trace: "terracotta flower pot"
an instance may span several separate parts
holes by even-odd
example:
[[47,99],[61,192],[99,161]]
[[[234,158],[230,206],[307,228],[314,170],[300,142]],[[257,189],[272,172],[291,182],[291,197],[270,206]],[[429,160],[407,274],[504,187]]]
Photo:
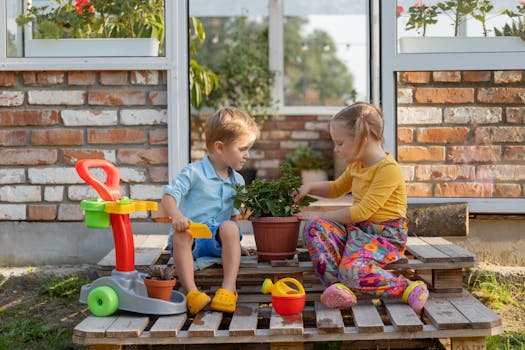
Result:
[[176,283],[176,279],[168,280],[158,280],[149,278],[145,278],[144,280],[147,290],[149,298],[155,298],[164,300],[169,301],[171,297],[172,291]]
[[293,216],[291,217],[271,217],[251,218],[258,255],[259,259],[265,261],[289,259],[293,258],[296,252],[300,223],[297,217]]

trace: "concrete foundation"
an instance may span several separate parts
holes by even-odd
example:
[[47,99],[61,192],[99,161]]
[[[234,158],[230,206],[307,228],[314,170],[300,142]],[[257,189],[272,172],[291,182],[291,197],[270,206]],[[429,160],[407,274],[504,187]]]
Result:
[[[54,223],[1,222],[0,227],[0,266],[27,266],[73,264],[95,264],[114,247],[112,229],[87,229],[82,222]],[[470,217],[470,232],[468,237],[446,237],[451,241],[475,253],[480,261],[502,265],[525,266],[525,216],[481,215]],[[163,223],[138,223],[132,223],[133,233],[167,234],[168,225]],[[244,232],[250,231],[249,227],[245,227],[248,222],[243,222],[241,226]],[[247,234],[243,240],[243,245],[249,244],[249,238]]]

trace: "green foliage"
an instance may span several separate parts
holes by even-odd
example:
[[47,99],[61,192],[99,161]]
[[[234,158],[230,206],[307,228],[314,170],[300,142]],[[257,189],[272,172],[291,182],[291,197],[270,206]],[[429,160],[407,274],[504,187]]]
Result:
[[523,40],[525,40],[525,5],[519,5],[516,7],[516,11],[508,10],[504,10],[500,12],[505,15],[511,18],[511,24],[507,23],[500,29],[494,28],[495,34],[497,36],[519,36]]
[[417,32],[423,36],[426,36],[426,30],[428,25],[437,23],[437,17],[439,13],[436,5],[429,6],[425,4],[420,4],[417,6],[411,6],[408,10],[409,18],[404,29],[411,30],[415,29]]
[[163,280],[172,280],[175,278],[176,274],[175,266],[173,265],[167,266],[155,265],[151,265],[153,266],[149,266],[145,267],[144,271],[152,278],[150,279]]
[[275,104],[271,91],[274,80],[274,73],[269,69],[268,46],[268,22],[252,21],[245,17],[232,17],[225,21],[210,17],[203,20],[207,33],[216,33],[217,40],[221,40],[220,44],[215,44],[209,41],[206,42],[200,53],[193,53],[191,57],[197,59],[218,74],[219,80],[218,88],[212,92],[206,102],[207,106],[217,109],[226,106],[233,106],[248,112],[260,126],[267,117],[270,110]]
[[[217,89],[219,85],[219,81],[217,75],[211,70],[206,67],[199,64],[195,58],[190,58],[189,67],[190,105],[198,109],[203,104],[203,98],[207,98],[211,94],[213,90]],[[205,32],[202,23],[198,18],[191,16],[190,21],[189,35],[190,37],[189,45],[190,57],[197,57],[200,47],[204,42],[206,38]]]
[[42,293],[51,297],[72,298],[78,296],[82,285],[89,283],[89,280],[77,277],[78,276],[72,276],[63,278],[59,277],[54,277],[47,281],[42,287],[41,291]]
[[56,39],[61,38],[156,38],[163,46],[164,40],[164,0],[129,0],[125,1],[113,0],[93,0],[81,3],[85,6],[76,6],[72,0],[56,0],[57,6],[29,7],[26,13],[19,15],[16,20],[17,24],[22,26],[33,22],[33,35],[34,39],[52,38]]
[[285,34],[284,63],[286,71],[285,87],[286,105],[307,105],[306,96],[309,92],[315,92],[319,94],[317,102],[321,105],[336,105],[349,104],[355,101],[357,93],[354,87],[354,78],[346,66],[337,55],[336,44],[331,36],[325,31],[317,30],[305,35],[308,19],[303,17],[291,17],[286,19]]
[[478,6],[472,12],[471,16],[482,24],[483,32],[484,36],[487,36],[489,31],[486,26],[486,22],[488,13],[494,9],[494,7],[491,3],[491,0],[478,0]]
[[308,205],[315,200],[307,196],[299,204],[295,204],[292,198],[292,193],[298,189],[301,183],[301,178],[294,174],[293,169],[289,163],[283,163],[280,168],[281,176],[278,180],[268,181],[261,179],[256,179],[250,184],[246,186],[240,185],[236,187],[236,193],[234,197],[234,206],[240,209],[243,205],[245,210],[250,210],[252,216],[257,218],[266,216],[281,217],[286,217],[291,216],[299,212],[300,208]]
[[459,32],[459,27],[462,22],[466,20],[468,16],[477,8],[478,4],[478,0],[450,0],[446,1],[440,2],[435,5],[443,12],[453,19],[454,23],[454,36],[458,36]]
[[525,285],[519,281],[514,281],[500,277],[494,272],[485,271],[483,272],[472,273],[467,280],[467,287],[475,296],[486,304],[497,310],[507,306],[512,305],[525,311],[525,306],[523,302],[525,299]]
[[328,163],[320,152],[314,151],[310,146],[305,146],[296,148],[293,152],[286,156],[286,160],[295,168],[301,170],[310,170],[325,169],[328,167]]

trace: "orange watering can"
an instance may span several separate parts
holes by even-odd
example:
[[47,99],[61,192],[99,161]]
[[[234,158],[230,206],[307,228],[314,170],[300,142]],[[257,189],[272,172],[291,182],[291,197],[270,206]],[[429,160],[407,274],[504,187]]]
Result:
[[[283,278],[274,283],[269,279],[265,279],[261,287],[261,292],[265,294],[271,293],[272,297],[272,304],[276,312],[280,315],[292,315],[301,313],[304,307],[306,296],[305,291],[301,283],[297,280],[293,278]],[[291,286],[297,287],[293,289]]]

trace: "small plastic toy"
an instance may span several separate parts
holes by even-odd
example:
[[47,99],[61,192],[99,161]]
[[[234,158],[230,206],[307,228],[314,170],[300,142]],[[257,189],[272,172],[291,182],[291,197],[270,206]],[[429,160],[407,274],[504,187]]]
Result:
[[[120,176],[116,167],[108,161],[96,159],[86,159],[76,162],[76,171],[83,180],[94,187],[103,199],[82,201],[81,207],[85,212],[85,223],[88,228],[104,228],[111,225],[114,239],[116,260],[116,265],[110,276],[101,277],[89,284],[82,286],[80,296],[80,303],[87,303],[90,311],[96,316],[108,316],[114,313],[117,309],[147,314],[168,315],[186,313],[186,300],[185,295],[177,291],[172,291],[170,301],[148,298],[144,280],[147,275],[135,270],[134,261],[134,247],[132,231],[128,214],[138,210],[157,210],[157,202],[135,201],[121,195],[119,189]],[[105,184],[90,173],[89,168],[102,168],[107,175]]]
[[[301,313],[304,307],[306,298],[305,290],[300,282],[293,278],[285,278],[278,280],[275,284],[268,278],[264,280],[264,281],[261,287],[261,292],[265,294],[271,293],[272,297],[272,304],[276,312],[280,315],[292,315]],[[291,288],[289,284],[294,286],[298,289]]]
[[189,229],[194,239],[195,238],[203,238],[207,239],[212,238],[212,233],[208,227],[208,226],[204,224],[191,222],[190,225]]

